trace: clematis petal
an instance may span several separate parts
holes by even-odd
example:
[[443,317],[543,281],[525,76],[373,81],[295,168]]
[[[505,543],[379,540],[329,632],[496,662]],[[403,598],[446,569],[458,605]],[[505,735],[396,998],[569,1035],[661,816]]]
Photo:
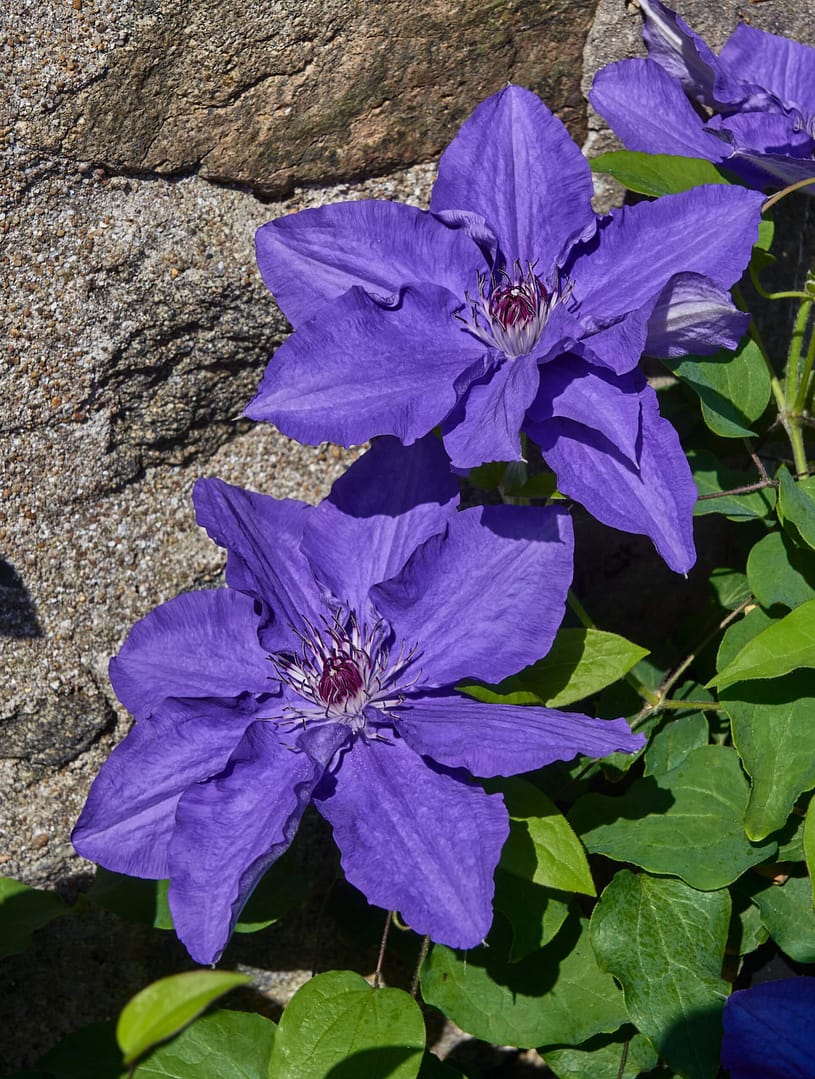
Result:
[[345,445],[359,444],[378,434],[393,434],[407,444],[426,434],[450,412],[458,398],[457,382],[474,366],[482,373],[486,348],[463,330],[455,316],[463,301],[444,289],[427,286],[403,289],[397,307],[381,307],[360,288],[354,288],[287,339],[268,366],[256,397],[245,410],[249,418],[273,422],[284,434],[310,444],[326,440]]
[[644,20],[643,34],[650,56],[673,78],[679,80],[687,94],[698,102],[711,108],[724,104],[741,102],[748,92],[742,77],[731,77],[728,71],[724,70],[717,57],[702,39],[674,12],[657,0],[641,0],[640,7]]
[[175,828],[169,845],[170,883],[168,899],[177,933],[196,963],[211,964],[218,961],[243,906],[265,871],[290,844],[324,767],[305,752],[296,752],[279,740],[274,724],[259,721],[249,726],[222,773],[188,788],[177,804]]
[[732,1079],[812,1079],[815,1074],[812,1051],[812,1024],[815,1017],[815,977],[798,976],[794,978],[762,983],[748,989],[733,992],[724,1005],[724,1032],[721,1057],[722,1066],[728,1070]]
[[645,737],[632,732],[624,719],[604,720],[542,707],[482,703],[463,696],[450,694],[408,698],[399,709],[395,727],[412,749],[450,767],[462,767],[479,777],[510,776],[533,770],[559,760],[570,760],[579,753],[599,758],[618,751],[637,752],[645,743]]
[[446,521],[455,514],[459,499],[459,490],[441,441],[430,435],[405,448],[393,437],[385,436],[374,441],[373,446],[334,483],[330,494],[309,518],[304,533],[302,548],[318,577],[336,598],[358,612],[364,612],[370,587],[397,574],[413,552],[426,539],[444,529]]
[[147,724],[137,723],[109,757],[96,778],[71,838],[78,854],[113,871],[133,876],[160,880],[169,876],[168,852],[179,798],[191,786],[221,772],[251,723],[265,707],[249,701],[167,701]]
[[578,354],[618,375],[622,375],[636,368],[643,353],[647,338],[649,321],[658,297],[653,297],[636,310],[604,319],[596,320],[590,317],[584,320],[586,331],[574,350]]
[[462,297],[468,287],[472,288],[478,272],[485,270],[484,257],[465,231],[451,228],[429,213],[398,202],[368,200],[336,204],[307,210],[276,219],[261,227],[256,234],[257,262],[264,280],[288,319],[297,327],[313,318],[325,304],[337,299],[353,286],[359,286],[372,295],[386,300],[397,295],[403,286],[420,281],[439,285]]
[[692,353],[705,355],[713,353],[721,348],[735,349],[748,329],[751,315],[736,309],[728,293],[700,274],[679,274],[672,278],[660,294],[648,324],[648,335],[645,350],[649,355],[661,358],[682,356]]
[[795,121],[790,115],[780,112],[765,113],[745,112],[728,117],[714,116],[709,123],[710,127],[721,131],[731,142],[735,150],[741,149],[763,153],[774,151],[781,155],[802,158],[812,167],[812,138],[803,125],[796,131]]
[[555,417],[571,420],[595,429],[633,463],[637,460],[640,435],[640,404],[638,390],[641,383],[636,376],[616,376],[574,355],[565,355],[547,364],[542,370],[540,391],[528,414],[529,423],[538,423]]
[[501,796],[489,795],[463,777],[424,761],[399,738],[389,743],[359,740],[343,758],[333,784],[323,783],[314,804],[332,826],[346,878],[375,906],[398,911],[415,932],[455,948],[473,948],[484,939],[492,922],[493,873],[508,833],[508,816]]
[[640,392],[642,411],[642,437],[638,469],[616,452],[613,444],[587,426],[558,418],[529,426],[529,435],[538,442],[547,464],[556,472],[559,490],[582,504],[598,520],[620,530],[649,536],[670,568],[684,574],[695,562],[692,520],[692,512],[697,493],[687,461],[673,426],[660,417],[655,392],[644,385]]
[[372,602],[391,624],[397,639],[411,646],[418,641],[423,647],[415,657],[415,667],[421,669],[420,686],[445,686],[471,675],[493,684],[533,662],[548,650],[563,616],[567,592],[572,578],[573,535],[569,514],[554,508],[491,506],[463,510],[449,522],[446,536],[433,537],[420,547],[397,577],[370,590]]
[[488,266],[492,267],[497,263],[499,247],[497,238],[494,231],[481,215],[462,209],[436,211],[433,216],[450,228],[462,229],[467,236],[476,244],[483,255]]
[[729,287],[738,280],[750,257],[752,245],[756,241],[763,197],[759,192],[725,185],[707,185],[621,209],[604,220],[595,241],[577,253],[568,275],[574,283],[573,296],[585,314],[601,318],[637,309],[660,292],[676,273],[702,273],[721,287]]
[[197,520],[213,540],[228,551],[226,578],[231,588],[243,591],[267,604],[274,618],[270,627],[268,612],[261,630],[261,642],[267,650],[281,650],[292,646],[296,635],[291,627],[303,625],[303,618],[313,622],[318,618],[321,607],[320,593],[307,560],[298,549],[304,525],[313,507],[295,500],[279,500],[211,478],[197,480],[193,492]]
[[444,426],[444,444],[454,466],[467,469],[492,461],[510,461],[522,459],[520,436],[526,410],[537,393],[539,381],[538,364],[534,355],[526,355],[503,363],[470,388],[466,396]]
[[719,56],[720,67],[733,79],[749,81],[762,87],[773,94],[784,107],[802,109],[807,116],[815,112],[815,49],[795,40],[759,30],[741,21],[721,50]]
[[593,233],[595,217],[590,203],[593,189],[589,165],[565,128],[534,93],[517,86],[509,86],[480,104],[465,123],[440,159],[439,172],[431,200],[431,211],[464,210],[477,212],[494,229],[506,262],[553,264],[576,237]]
[[259,618],[252,598],[226,588],[182,594],[156,608],[134,625],[118,655],[111,660],[109,670],[111,681],[119,699],[137,719],[144,719],[167,697],[236,697],[246,691],[257,694],[279,692],[267,654],[258,641]]
[[589,98],[591,104],[606,121],[627,149],[634,151],[696,157],[716,162],[723,161],[731,151],[728,143],[705,128],[704,123],[684,94],[679,83],[651,59],[629,59],[608,65],[595,75]]
[[[805,180],[815,178],[815,161],[807,158],[796,157],[785,154],[775,154],[736,148],[728,162],[728,167],[756,187],[782,187]],[[815,195],[815,179],[813,184],[802,189],[807,195]]]

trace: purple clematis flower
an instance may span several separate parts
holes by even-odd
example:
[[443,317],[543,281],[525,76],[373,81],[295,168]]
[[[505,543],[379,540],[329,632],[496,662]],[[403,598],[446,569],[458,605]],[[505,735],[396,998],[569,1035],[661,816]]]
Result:
[[731,1079],[815,1079],[815,1058],[812,1045],[812,1030],[815,1019],[815,977],[797,977],[789,979],[762,983],[749,989],[734,992],[727,1000],[724,1011],[724,1037],[720,1062],[729,1072]]
[[644,741],[621,720],[606,721],[544,708],[478,703],[454,689],[465,675],[495,683],[546,653],[559,624],[572,574],[572,535],[569,514],[553,508],[494,507],[457,510],[458,493],[440,442],[430,437],[405,450],[394,438],[384,438],[350,468],[319,506],[255,494],[214,479],[198,481],[193,495],[199,522],[227,552],[227,588],[183,594],[154,610],[135,626],[109,669],[116,693],[137,719],[130,733],[114,751],[94,783],[72,838],[79,853],[117,872],[170,881],[169,900],[177,932],[196,962],[216,962],[248,897],[267,867],[287,848],[309,801],[331,823],[347,878],[375,905],[398,910],[415,930],[454,947],[471,948],[484,938],[492,921],[493,872],[509,829],[502,796],[488,794],[470,778],[517,774],[582,752],[594,756],[639,749]]
[[386,201],[345,202],[272,220],[257,233],[258,262],[264,279],[297,331],[278,350],[247,413],[301,441],[357,444],[376,434],[394,434],[407,445],[441,424],[445,446],[456,468],[522,459],[521,430],[537,439],[562,491],[612,527],[649,536],[670,566],[683,573],[694,562],[691,510],[697,494],[676,433],[659,415],[655,395],[635,369],[643,350],[659,357],[736,346],[748,317],[734,309],[726,290],[740,277],[756,237],[761,199],[756,193],[723,185],[700,188],[597,218],[591,205],[593,187],[589,165],[560,122],[532,92],[511,85],[478,106],[442,157],[429,212]]
[[[608,66],[597,73],[589,98],[629,150],[700,157],[727,167],[753,187],[782,187],[815,176],[815,48],[740,23],[717,56],[679,16],[657,0],[640,0],[649,59],[626,60]],[[815,183],[804,190],[815,195]]]

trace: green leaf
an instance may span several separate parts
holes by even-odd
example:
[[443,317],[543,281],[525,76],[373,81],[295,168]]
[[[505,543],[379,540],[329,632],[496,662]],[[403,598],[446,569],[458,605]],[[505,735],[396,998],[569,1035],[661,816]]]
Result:
[[748,521],[766,518],[774,509],[776,498],[775,488],[769,487],[748,494],[732,495],[721,495],[722,492],[759,482],[755,473],[732,470],[721,465],[713,455],[706,451],[696,451],[687,455],[700,496],[716,494],[721,496],[697,501],[693,511],[696,516],[714,513],[721,514],[734,521]]
[[624,1070],[621,1075],[619,1070],[625,1046],[625,1038],[622,1032],[611,1036],[601,1035],[589,1040],[578,1048],[547,1050],[545,1057],[545,1063],[558,1079],[635,1079],[644,1072],[649,1072],[658,1065],[658,1055],[645,1037],[629,1028],[627,1036],[627,1052]]
[[268,1072],[269,1079],[345,1079],[357,1079],[361,1076],[386,1076],[390,1079],[415,1079],[419,1071],[425,1044],[424,1022],[418,1004],[406,993],[397,989],[374,989],[359,975],[345,971],[332,971],[313,978],[297,991],[281,1017]]
[[576,892],[592,896],[596,894],[584,847],[567,821],[549,797],[528,781],[518,778],[509,778],[485,783],[485,789],[502,791],[510,818],[510,833],[502,852],[500,864],[505,871],[536,884],[567,892]]
[[742,956],[750,954],[767,941],[769,934],[761,919],[760,910],[742,892],[734,889],[733,900],[733,909],[727,944],[728,953]]
[[710,584],[716,596],[721,607],[727,610],[734,610],[751,595],[751,589],[745,574],[726,568],[722,567],[713,570],[710,579]]
[[653,775],[664,774],[679,766],[692,750],[707,745],[709,738],[709,726],[703,713],[693,712],[689,714],[669,714],[663,717],[659,727],[651,739],[645,753],[645,775]]
[[497,490],[503,481],[507,466],[507,462],[490,462],[469,470],[467,479],[471,485],[482,490]]
[[769,607],[779,603],[791,609],[815,597],[815,553],[796,547],[782,532],[774,531],[761,539],[750,551],[747,563],[747,573],[751,591],[762,606]]
[[759,884],[751,882],[752,899],[760,911],[763,923],[780,949],[793,960],[803,963],[815,963],[815,913],[813,909],[812,892],[809,878],[805,875],[792,876],[781,886],[764,880]]
[[[108,910],[129,921],[149,925],[162,930],[172,930],[174,926],[168,903],[169,880],[146,880],[112,872],[99,866],[87,897],[95,904]],[[234,928],[235,933],[254,933],[276,922],[305,896],[307,889],[304,879],[296,872],[290,847],[265,873],[251,895]]]
[[495,874],[495,910],[505,917],[512,929],[512,942],[509,953],[509,961],[515,963],[543,947],[553,939],[564,923],[569,912],[571,898],[568,894],[540,886],[507,873],[499,865]]
[[783,464],[778,471],[779,486],[778,507],[780,520],[795,539],[800,539],[810,548],[815,548],[815,476],[795,481]]
[[614,975],[622,985],[630,1018],[673,1068],[687,1079],[711,1079],[718,1073],[721,1035],[721,1013],[730,987],[720,976],[730,920],[730,897],[727,891],[699,892],[678,880],[658,879],[621,870],[603,893],[591,919],[591,938],[601,967]]
[[[720,701],[731,722],[733,743],[751,780],[751,790],[744,818],[745,833],[753,841],[761,840],[784,826],[795,802],[801,793],[815,786],[815,725],[811,722],[815,709],[815,671],[802,671],[767,681],[755,680],[737,683],[720,692]],[[725,666],[773,622],[761,609],[755,609],[742,620],[731,625],[725,633],[719,651],[718,663]]]
[[791,813],[786,823],[772,838],[778,843],[778,850],[774,858],[774,862],[804,862],[803,840],[804,818],[806,810],[805,799],[803,799],[800,807],[796,807],[795,811]]
[[774,231],[775,229],[774,222],[769,216],[761,219],[759,226],[759,237],[753,247],[766,252],[771,248],[774,237]]
[[36,1064],[51,1079],[129,1079],[129,1070],[124,1066],[121,1053],[116,1040],[114,1023],[110,1020],[90,1025],[68,1035],[46,1053]]
[[424,1052],[417,1079],[461,1079],[464,1074],[459,1068],[453,1066],[447,1061],[441,1061],[433,1052]]
[[627,1019],[622,997],[612,978],[599,970],[588,937],[587,924],[571,917],[550,944],[517,964],[507,961],[508,932],[497,922],[486,946],[460,954],[436,944],[422,969],[422,994],[425,1001],[438,1008],[467,1032],[486,1041],[524,1048],[559,1045],[577,1045],[597,1033],[614,1031]]
[[707,891],[725,887],[739,877],[746,869],[771,857],[777,847],[771,841],[758,846],[747,841],[742,824],[748,798],[748,786],[735,751],[727,747],[710,745],[692,750],[679,766],[669,773],[637,779],[623,796],[587,795],[576,801],[569,818],[589,851],[620,861],[633,863],[653,873],[678,876],[693,887]]
[[746,337],[735,352],[723,349],[711,356],[689,356],[678,359],[662,359],[663,363],[697,394],[701,401],[703,417],[709,429],[721,437],[734,438],[749,436],[755,433],[749,425],[765,412],[771,393],[770,377],[759,348],[751,338]]
[[597,630],[570,628],[560,630],[547,656],[533,665],[493,687],[475,682],[461,683],[458,688],[480,701],[543,705],[553,708],[560,708],[591,696],[620,679],[648,654],[647,650],[615,634]]
[[555,495],[557,488],[556,476],[550,471],[536,473],[530,476],[519,486],[505,491],[506,494],[514,498],[549,499]]
[[716,676],[708,682],[708,686],[716,685],[721,689],[740,681],[759,679],[776,678],[800,667],[815,667],[815,600],[810,600],[791,611],[781,619],[773,622],[746,644],[736,656],[720,668]]
[[589,163],[593,172],[610,175],[629,190],[649,196],[660,196],[684,191],[703,184],[724,184],[728,182],[714,164],[702,159],[676,155],[652,154],[624,150],[607,152],[591,159]]
[[250,976],[226,971],[199,970],[170,976],[156,981],[137,994],[126,1004],[119,1017],[116,1030],[117,1041],[124,1055],[125,1063],[130,1063],[151,1048],[175,1034],[202,1012],[208,1005],[231,989],[251,981]]
[[815,799],[813,799],[808,807],[803,830],[803,850],[811,887],[813,904],[815,904]]
[[256,1014],[218,1009],[198,1018],[169,1042],[158,1047],[135,1068],[134,1079],[267,1079],[276,1030],[275,1024],[267,1018]]
[[0,957],[14,955],[23,951],[30,945],[32,933],[58,918],[70,913],[70,907],[54,893],[32,888],[12,878],[0,877]]
[[265,873],[251,895],[240,915],[234,931],[238,933],[252,933],[263,929],[276,922],[302,901],[307,894],[308,888],[306,881],[297,871],[293,847],[283,853]]
[[[158,1047],[136,1065],[131,1079],[267,1079],[268,1068],[276,1027],[270,1020],[258,1015],[234,1011],[215,1010],[191,1023],[169,1042]],[[106,1021],[89,1026],[69,1035],[44,1055],[37,1065],[52,1079],[130,1079],[131,1071],[123,1064],[113,1021]]]
[[149,925],[162,930],[173,930],[173,923],[167,900],[169,880],[148,880],[131,877],[110,871],[98,865],[93,883],[88,893],[89,900],[96,905],[108,910],[129,921]]

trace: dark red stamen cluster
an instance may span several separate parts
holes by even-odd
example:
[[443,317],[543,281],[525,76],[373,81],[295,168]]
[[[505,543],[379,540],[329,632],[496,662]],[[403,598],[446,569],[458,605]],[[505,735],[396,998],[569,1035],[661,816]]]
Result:
[[489,316],[499,322],[504,329],[523,327],[537,318],[542,304],[546,302],[546,291],[537,277],[529,273],[524,279],[504,284],[494,289],[489,299]]
[[353,660],[336,652],[332,652],[325,661],[318,685],[319,696],[326,705],[339,704],[356,696],[363,687],[363,681],[359,669]]

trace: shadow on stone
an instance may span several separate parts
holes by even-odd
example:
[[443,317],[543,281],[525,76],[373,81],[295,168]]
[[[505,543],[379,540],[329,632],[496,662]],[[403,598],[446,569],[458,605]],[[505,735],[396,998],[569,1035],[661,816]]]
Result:
[[12,564],[0,557],[0,636],[19,638],[35,638],[43,636],[33,602],[19,574]]

